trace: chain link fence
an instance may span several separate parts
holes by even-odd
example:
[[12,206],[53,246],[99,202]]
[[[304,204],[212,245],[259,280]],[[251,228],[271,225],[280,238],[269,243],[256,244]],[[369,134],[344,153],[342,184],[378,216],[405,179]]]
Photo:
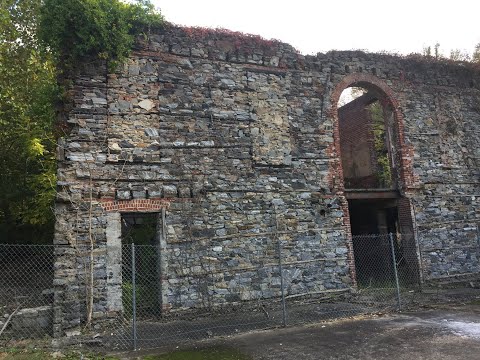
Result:
[[[120,303],[116,318],[110,319],[108,328],[103,332],[97,327],[103,346],[112,349],[133,349],[150,348],[219,336],[228,336],[245,331],[319,322],[345,317],[406,309],[429,301],[423,295],[418,249],[412,234],[353,235],[352,241],[354,260],[350,259],[347,252],[334,249],[298,257],[297,250],[287,236],[259,236],[253,240],[263,245],[254,247],[251,253],[242,252],[243,257],[233,257],[229,260],[220,259],[218,249],[209,242],[184,242],[170,245],[168,257],[161,256],[161,249],[155,245],[138,245],[128,242],[119,249],[103,249],[104,253],[110,251],[121,253],[121,282],[116,289]],[[54,256],[54,246],[12,245],[0,245],[0,341],[52,336]],[[85,292],[84,285],[80,284],[78,292]],[[197,254],[192,259],[186,254]]]
[[52,335],[53,301],[54,249],[53,245],[10,245],[0,244],[0,340],[38,338]]
[[[304,260],[293,260],[292,252],[295,250],[288,240],[264,238],[265,247],[262,253],[251,254],[252,259],[243,259],[245,264],[255,264],[243,267],[234,262],[229,264],[228,275],[218,271],[212,262],[218,257],[211,246],[196,244],[196,252],[202,253],[204,261],[194,273],[186,272],[181,276],[170,277],[166,274],[162,274],[158,248],[150,245],[124,245],[122,249],[123,269],[122,275],[123,313],[120,325],[105,340],[112,348],[145,348],[217,336],[226,336],[244,331],[317,322],[364,314],[399,310],[419,288],[418,259],[415,252],[410,252],[402,240],[408,235],[385,234],[354,236],[355,266],[350,266],[347,254],[328,253]],[[350,282],[353,268],[356,272],[356,283]],[[180,262],[188,268],[188,259],[181,258]],[[161,288],[177,289],[178,295],[170,291]],[[171,309],[166,309],[164,305],[166,298]],[[323,285],[308,287],[315,281]],[[224,302],[218,301],[219,294],[223,294]]]

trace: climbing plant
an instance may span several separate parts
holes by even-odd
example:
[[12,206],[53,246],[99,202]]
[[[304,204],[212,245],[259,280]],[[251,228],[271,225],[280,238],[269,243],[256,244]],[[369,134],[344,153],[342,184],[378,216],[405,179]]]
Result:
[[377,101],[369,105],[368,110],[369,110],[372,122],[372,126],[374,141],[374,148],[377,165],[376,176],[380,186],[385,187],[391,186],[392,182],[392,175],[386,138],[386,133],[384,115],[384,110],[379,101]]

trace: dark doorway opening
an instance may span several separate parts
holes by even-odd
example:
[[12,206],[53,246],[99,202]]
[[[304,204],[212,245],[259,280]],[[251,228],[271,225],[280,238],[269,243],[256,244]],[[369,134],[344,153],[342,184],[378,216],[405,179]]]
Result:
[[159,225],[159,215],[156,213],[124,213],[122,216],[122,296],[124,312],[127,316],[133,314],[133,292],[135,283],[135,303],[136,312],[138,317],[150,317],[156,315],[161,315],[162,303],[161,290],[161,281],[160,250],[158,233]]
[[398,220],[398,212],[395,199],[382,200],[376,199],[372,200],[349,200],[349,208],[355,263],[358,286],[383,286],[387,282],[393,279],[393,266],[390,236],[394,236],[396,241],[392,243],[397,253],[399,250],[399,245],[397,239],[397,231],[399,227]]
[[349,209],[351,229],[352,235],[377,234],[381,234],[396,233],[399,228],[398,219],[398,214],[396,200],[391,200],[373,199],[371,200],[349,200]]
[[156,245],[157,239],[157,213],[125,213],[121,215],[122,217],[122,244],[125,245],[133,244],[138,245]]
[[397,269],[401,283],[410,285],[419,283],[419,277],[418,258],[411,220],[407,215],[405,206],[408,205],[408,200],[404,198],[392,199],[349,200],[349,209],[357,283],[361,286],[384,286],[393,280],[394,265]]

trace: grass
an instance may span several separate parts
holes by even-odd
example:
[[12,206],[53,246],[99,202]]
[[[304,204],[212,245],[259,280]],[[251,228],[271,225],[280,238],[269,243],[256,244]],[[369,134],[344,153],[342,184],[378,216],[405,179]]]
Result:
[[252,358],[242,353],[237,350],[229,348],[224,348],[214,347],[212,348],[196,349],[188,350],[184,350],[176,351],[160,355],[152,355],[144,357],[143,360],[250,360]]
[[[181,350],[159,355],[149,355],[142,358],[144,360],[251,360],[251,358],[234,349],[221,347],[212,347],[209,348],[185,350]],[[75,360],[79,359],[86,360],[118,360],[118,357],[105,356],[96,354],[73,351],[63,353],[54,353],[42,350],[12,348],[0,349],[0,360],[50,360],[54,359],[71,360]]]
[[0,360],[50,360],[54,359],[71,360],[83,359],[84,360],[118,360],[118,358],[96,354],[71,351],[63,353],[54,353],[42,350],[26,349],[12,348],[0,349]]

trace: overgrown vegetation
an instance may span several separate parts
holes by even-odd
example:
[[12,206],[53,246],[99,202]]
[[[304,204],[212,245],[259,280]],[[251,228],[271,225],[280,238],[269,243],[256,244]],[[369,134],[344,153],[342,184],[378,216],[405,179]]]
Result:
[[146,33],[153,27],[160,27],[163,22],[163,17],[148,0],[138,0],[134,3],[126,3],[119,0],[45,0],[40,12],[39,40],[52,51],[61,67],[68,69],[76,66],[79,62],[87,60],[104,59],[114,66],[126,59],[133,45],[135,36]]
[[472,58],[472,60],[475,64],[476,63],[480,64],[480,43],[478,43],[475,48]]
[[379,101],[377,101],[369,105],[368,109],[372,120],[372,127],[374,139],[374,147],[376,162],[376,176],[380,187],[389,188],[392,184],[392,175],[389,157],[387,137],[385,126],[384,114],[384,110]]
[[148,0],[139,0],[132,3],[125,3],[119,0],[0,0],[0,225],[0,243],[47,243],[52,241],[54,220],[53,209],[56,181],[56,161],[55,156],[56,138],[62,135],[55,126],[55,105],[64,99],[61,88],[57,85],[58,75],[68,73],[81,63],[103,58],[112,66],[126,59],[136,36],[147,32],[153,27],[161,26],[163,18]]
[[452,49],[448,57],[442,54],[440,47],[440,43],[437,42],[433,48],[433,52],[431,46],[425,46],[422,51],[423,57],[431,59],[438,60],[460,62],[465,62],[475,64],[480,64],[480,43],[477,44],[474,49],[472,54],[466,51],[458,49]]
[[75,350],[64,352],[50,352],[34,348],[3,348],[0,352],[0,359],[5,360],[50,360],[54,359],[71,360],[76,360],[80,359],[87,360],[118,360],[119,358],[115,356],[101,355],[86,351],[75,351]]
[[53,227],[53,213],[51,209],[55,192],[55,139],[53,125],[55,114],[53,104],[57,98],[58,93],[51,53],[42,51],[36,36],[38,17],[41,5],[41,0],[3,0],[0,9],[0,177],[0,242],[18,243],[23,242],[51,242]]

